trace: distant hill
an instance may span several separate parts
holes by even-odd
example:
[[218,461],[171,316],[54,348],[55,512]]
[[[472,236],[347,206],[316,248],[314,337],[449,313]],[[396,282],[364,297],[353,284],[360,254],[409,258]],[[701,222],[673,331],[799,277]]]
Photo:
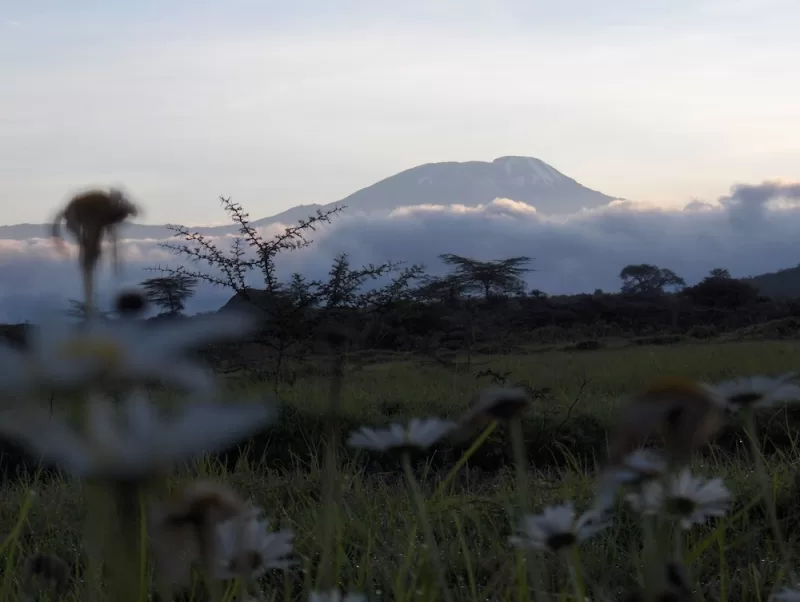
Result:
[[[473,207],[490,202],[497,198],[506,198],[532,205],[543,215],[562,215],[608,204],[616,198],[585,187],[539,159],[529,157],[505,156],[486,163],[481,161],[431,163],[417,166],[381,180],[342,199],[325,205],[315,204],[295,206],[279,214],[252,221],[253,226],[262,227],[275,223],[292,224],[315,213],[318,209],[329,210],[341,205],[347,205],[347,212],[386,213],[400,207],[427,204],[460,204]],[[26,240],[48,236],[49,224],[20,224],[0,227],[0,240]],[[171,237],[172,233],[163,225],[145,225],[132,223],[125,226],[122,232],[123,237],[139,239],[162,239]],[[201,234],[213,236],[234,233],[237,228],[226,225],[196,228]]]
[[762,295],[777,298],[800,297],[800,265],[794,267],[782,269],[775,272],[767,273],[744,279],[757,288]]

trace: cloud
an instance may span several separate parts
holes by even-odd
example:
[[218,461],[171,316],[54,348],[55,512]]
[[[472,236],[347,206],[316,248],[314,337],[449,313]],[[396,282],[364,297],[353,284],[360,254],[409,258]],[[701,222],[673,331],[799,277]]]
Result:
[[[443,269],[436,256],[449,252],[485,260],[528,254],[536,271],[529,275],[528,284],[551,294],[589,292],[595,289],[618,290],[620,269],[630,263],[652,263],[675,270],[690,283],[698,281],[713,267],[727,267],[735,277],[752,275],[800,264],[800,239],[795,235],[800,228],[800,183],[765,182],[757,185],[737,185],[714,203],[693,200],[682,209],[662,209],[619,200],[607,206],[559,218],[545,217],[524,203],[502,198],[478,207],[433,205],[407,206],[382,215],[343,215],[315,233],[311,247],[279,255],[278,270],[282,278],[297,270],[311,278],[324,278],[335,254],[348,253],[354,263],[393,261],[424,262],[434,274]],[[0,300],[0,320],[32,319],[41,307],[66,306],[66,299],[81,294],[75,260],[58,255],[48,240],[36,239],[28,241],[0,241],[0,281],[4,284]],[[123,240],[124,272],[118,277],[105,265],[99,276],[102,299],[108,304],[111,291],[126,283],[134,283],[153,275],[147,268],[180,264],[179,259],[161,247],[157,239]],[[217,308],[231,295],[227,290],[202,287],[188,309],[195,311]],[[271,224],[261,232],[269,238],[289,224]],[[234,241],[229,235],[213,239],[224,250]],[[258,274],[253,274],[251,284],[258,287]]]

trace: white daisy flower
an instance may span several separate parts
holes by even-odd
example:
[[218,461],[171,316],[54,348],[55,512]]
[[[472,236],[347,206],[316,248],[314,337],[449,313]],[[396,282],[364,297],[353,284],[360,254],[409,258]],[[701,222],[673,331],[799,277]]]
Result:
[[610,515],[597,510],[590,510],[576,518],[573,502],[567,502],[560,505],[546,507],[542,514],[528,514],[524,516],[518,530],[518,535],[509,537],[509,542],[516,547],[532,549],[542,549],[556,552],[566,547],[572,546],[591,537],[608,527],[611,523]]
[[0,343],[0,390],[9,393],[21,393],[42,389],[76,389],[106,381],[114,384],[156,382],[172,385],[199,395],[209,395],[216,389],[213,373],[185,356],[186,351],[217,340],[238,338],[248,333],[256,324],[250,315],[236,312],[220,312],[149,326],[125,320],[91,320],[77,327],[62,319],[49,319],[30,330],[26,351]]
[[794,381],[798,373],[791,372],[777,377],[761,376],[743,377],[711,385],[707,385],[714,395],[717,401],[721,404],[730,412],[735,413],[745,408],[764,408],[787,402],[800,401],[800,387]]
[[290,557],[293,547],[294,531],[287,529],[271,533],[268,528],[269,522],[264,519],[259,519],[260,508],[253,508],[243,515],[220,523],[215,527],[215,551],[216,559],[215,576],[219,579],[231,579],[244,576],[258,578],[271,568],[288,568],[294,564]]
[[367,598],[361,594],[351,593],[343,594],[338,590],[332,590],[328,592],[319,592],[315,591],[310,593],[308,601],[311,602],[366,602]]
[[170,417],[162,416],[144,395],[135,392],[118,405],[105,398],[95,396],[87,402],[84,432],[75,429],[59,416],[51,416],[46,410],[13,409],[0,413],[0,434],[23,445],[45,462],[57,464],[76,477],[106,480],[138,479],[168,471],[176,464],[229,446],[261,429],[273,419],[275,411],[259,403],[214,405],[202,403],[184,405]]
[[777,592],[772,594],[768,599],[768,602],[800,602],[800,590],[792,588],[785,587]]
[[626,498],[634,510],[642,514],[654,514],[663,509],[670,514],[679,518],[682,528],[688,529],[694,524],[703,524],[711,517],[720,517],[725,515],[729,509],[732,501],[732,494],[725,486],[721,478],[707,480],[701,477],[694,477],[689,469],[684,469],[678,474],[670,477],[668,490],[665,496],[663,484],[659,481],[648,482],[637,492],[629,493]]
[[428,448],[453,430],[457,426],[454,421],[435,418],[423,419],[413,418],[406,427],[398,423],[394,423],[385,428],[376,429],[363,427],[351,433],[347,441],[350,447],[380,451],[386,451],[390,449]]
[[609,508],[613,503],[618,489],[622,486],[631,486],[638,487],[648,482],[661,477],[667,469],[667,463],[661,455],[651,450],[645,449],[639,449],[624,457],[618,465],[609,467],[604,473],[601,479],[596,501],[596,508]]
[[480,393],[468,414],[484,415],[497,420],[508,420],[518,415],[528,407],[531,402],[531,397],[527,390],[521,387],[497,386],[485,389]]

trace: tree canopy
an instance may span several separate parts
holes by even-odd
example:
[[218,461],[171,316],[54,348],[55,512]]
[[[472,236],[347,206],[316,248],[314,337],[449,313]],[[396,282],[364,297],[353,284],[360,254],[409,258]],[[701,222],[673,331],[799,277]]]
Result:
[[525,290],[524,274],[534,269],[525,267],[532,259],[526,255],[499,260],[481,261],[453,254],[443,254],[438,257],[446,264],[455,267],[453,275],[463,286],[466,291],[482,293],[487,300],[494,294],[522,294]]

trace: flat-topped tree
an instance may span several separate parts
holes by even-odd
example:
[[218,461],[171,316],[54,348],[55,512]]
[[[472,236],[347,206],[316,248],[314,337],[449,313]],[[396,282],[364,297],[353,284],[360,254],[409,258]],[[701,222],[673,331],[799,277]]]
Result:
[[672,270],[649,264],[631,264],[622,269],[619,276],[622,281],[621,292],[625,294],[644,295],[656,295],[664,293],[668,288],[679,289],[685,286],[685,281]]
[[176,273],[168,276],[151,278],[143,281],[141,285],[146,291],[148,300],[170,314],[177,314],[185,310],[185,301],[194,295],[198,279],[187,274]]
[[523,293],[525,289],[525,283],[522,277],[524,273],[535,271],[531,268],[523,267],[533,259],[527,256],[520,256],[499,260],[481,261],[453,254],[443,254],[438,257],[446,264],[456,268],[453,275],[463,283],[466,291],[472,290],[482,293],[487,300],[494,294],[506,295]]

